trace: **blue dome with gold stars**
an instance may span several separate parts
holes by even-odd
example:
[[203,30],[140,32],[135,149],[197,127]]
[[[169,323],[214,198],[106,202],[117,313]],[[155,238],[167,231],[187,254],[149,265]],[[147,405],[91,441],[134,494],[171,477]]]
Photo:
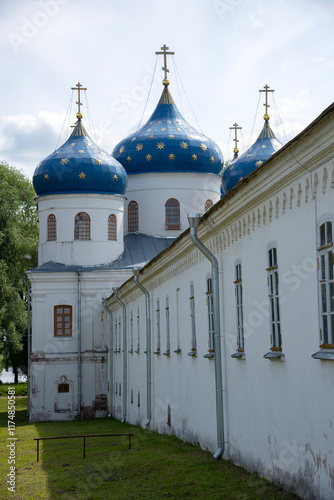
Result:
[[168,80],[164,80],[165,87],[163,91],[159,102],[151,117],[143,127],[120,142],[114,149],[112,154],[124,167],[128,174],[135,174],[165,172],[192,172],[196,173],[221,174],[223,166],[223,155],[216,143],[195,129],[187,123],[177,108],[168,88]]
[[235,159],[233,161],[225,170],[222,177],[222,191],[224,195],[242,179],[265,162],[266,160],[282,147],[281,143],[276,137],[269,124],[269,116],[264,114],[265,122],[263,128],[255,143],[243,154]]
[[78,112],[77,116],[78,120],[72,133],[68,140],[58,149],[46,158],[36,167],[33,178],[33,183],[36,194],[40,196],[52,194],[71,193],[94,193],[124,195],[127,185],[127,175],[125,170],[120,163],[109,154],[100,149],[90,138],[81,122],[82,114]]

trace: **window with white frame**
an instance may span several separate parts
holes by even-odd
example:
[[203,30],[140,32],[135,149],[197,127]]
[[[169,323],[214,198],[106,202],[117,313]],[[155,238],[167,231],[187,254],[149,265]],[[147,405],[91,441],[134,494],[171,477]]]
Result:
[[273,247],[268,250],[268,264],[267,273],[268,291],[270,310],[269,312],[270,316],[270,325],[271,331],[270,335],[271,341],[271,351],[282,351],[281,327],[280,322],[279,290],[279,281],[277,257],[277,251],[276,247]]
[[128,352],[133,353],[133,311],[131,311],[130,316],[130,351]]
[[237,351],[244,352],[244,338],[243,315],[243,304],[242,281],[242,274],[241,263],[235,264],[235,282],[234,280],[235,288],[236,310],[237,334]]
[[207,296],[208,318],[208,347],[210,352],[214,352],[214,330],[213,309],[213,297],[212,282],[212,278],[208,278],[207,281],[207,293],[206,291]]
[[334,263],[333,258],[333,226],[331,221],[327,221],[319,226],[319,239],[320,245],[318,248],[319,288],[320,298],[320,336],[321,348],[334,348],[334,288],[333,267]]
[[170,315],[169,302],[169,298],[167,295],[166,300],[166,309],[165,307],[166,315],[166,353],[164,354],[169,355],[170,353]]
[[197,349],[196,336],[196,332],[195,311],[195,302],[194,289],[194,285],[192,282],[190,285],[190,308],[191,328],[191,350],[195,353]]
[[140,317],[139,306],[137,309],[137,348],[136,353],[139,353],[140,351]]
[[155,353],[155,354],[159,354],[160,352],[161,347],[160,340],[160,329],[161,331],[160,325],[160,303],[159,299],[157,299],[156,314],[156,333],[157,347]]

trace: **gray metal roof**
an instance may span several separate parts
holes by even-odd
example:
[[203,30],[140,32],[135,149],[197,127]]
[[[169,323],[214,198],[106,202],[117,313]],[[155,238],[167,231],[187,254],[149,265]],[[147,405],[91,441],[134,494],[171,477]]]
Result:
[[160,237],[148,235],[141,233],[129,233],[124,238],[124,252],[117,260],[107,264],[92,266],[71,266],[51,261],[48,262],[29,271],[30,272],[72,272],[78,270],[87,272],[92,271],[97,271],[125,269],[130,269],[136,266],[141,267],[169,246],[175,239],[170,237]]

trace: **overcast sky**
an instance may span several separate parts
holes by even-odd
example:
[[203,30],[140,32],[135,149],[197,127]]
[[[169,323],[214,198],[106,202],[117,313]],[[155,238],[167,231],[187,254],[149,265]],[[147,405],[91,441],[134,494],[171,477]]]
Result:
[[[198,129],[197,119],[203,132],[219,144],[227,160],[233,154],[229,128],[236,121],[242,128],[241,151],[254,141],[262,128],[264,110],[262,96],[254,124],[260,89],[267,83],[274,91],[275,104],[270,96],[271,125],[283,143],[301,131],[333,101],[334,63],[334,4],[333,0],[186,0],[171,0],[167,2],[147,0],[0,0],[0,73],[0,159],[21,169],[31,178],[37,164],[66,140],[75,121],[76,106],[73,102],[70,118],[66,118],[73,87],[79,80],[87,89],[88,110],[83,97],[84,124],[103,149],[110,153],[118,142],[136,129],[144,113],[144,123],[153,111],[162,91],[162,57],[156,62],[156,53],[164,43],[175,52],[174,58],[169,58],[171,94],[187,121]],[[156,71],[148,101],[146,105],[155,65]],[[93,129],[89,125],[90,113]]]

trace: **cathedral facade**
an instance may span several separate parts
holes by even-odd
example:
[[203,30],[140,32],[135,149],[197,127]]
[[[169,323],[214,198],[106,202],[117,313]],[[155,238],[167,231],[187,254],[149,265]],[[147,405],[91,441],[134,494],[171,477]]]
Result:
[[223,158],[218,145],[186,123],[173,101],[166,76],[160,101],[146,124],[115,147],[112,157],[96,146],[86,133],[79,108],[75,129],[66,143],[39,164],[34,175],[40,221],[39,267],[28,272],[32,304],[32,340],[29,367],[29,415],[31,421],[63,420],[109,416],[163,433],[173,434],[231,460],[293,490],[303,498],[332,498],[334,491],[333,425],[334,313],[333,246],[334,198],[334,104],[328,108],[292,141],[282,147],[271,128],[267,112],[264,116],[264,127],[253,146],[229,165],[221,178]]

